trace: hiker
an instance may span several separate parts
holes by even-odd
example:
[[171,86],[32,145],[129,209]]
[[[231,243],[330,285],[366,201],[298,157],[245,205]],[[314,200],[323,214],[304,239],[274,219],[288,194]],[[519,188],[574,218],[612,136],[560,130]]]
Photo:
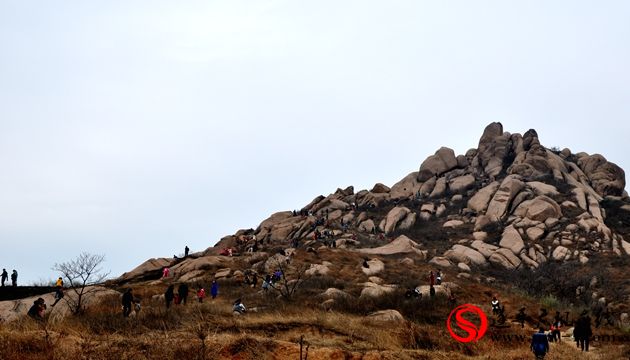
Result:
[[262,284],[262,288],[264,292],[267,292],[270,286],[270,278],[268,274],[263,281]]
[[55,286],[58,287],[63,287],[63,281],[62,277],[59,277],[56,281]]
[[448,298],[448,304],[450,308],[454,308],[457,302],[457,301],[456,297],[452,291],[451,291]]
[[205,293],[205,289],[203,287],[199,287],[198,291],[197,292],[197,296],[199,303],[202,303],[204,298],[205,298],[206,294]]
[[251,287],[254,288],[257,286],[258,278],[258,276],[256,272],[253,273],[252,283]]
[[185,246],[185,252],[184,257],[188,257],[189,253],[189,247],[187,246]]
[[430,271],[429,278],[429,282],[431,287],[433,287],[435,284],[435,275],[433,271]]
[[178,290],[179,299],[182,304],[186,304],[189,290],[188,285],[185,283],[183,283],[179,285]]
[[436,293],[435,288],[433,285],[430,285],[430,296],[431,298],[435,297]]
[[547,337],[544,332],[544,328],[540,327],[539,332],[534,334],[533,334],[531,343],[530,348],[536,357],[536,359],[543,359],[546,354],[549,350],[549,343]]
[[11,276],[12,286],[15,287],[17,286],[17,282],[18,274],[16,270],[13,270]]
[[577,347],[584,351],[588,352],[589,348],[589,343],[592,332],[591,323],[591,319],[588,315],[588,311],[584,310],[581,315],[578,319],[575,326],[574,331],[574,337],[576,341]]
[[241,315],[245,313],[246,311],[246,309],[242,302],[240,298],[233,303],[233,311],[235,314],[239,314]]
[[491,303],[492,308],[492,312],[493,314],[497,314],[499,311],[500,307],[500,303],[496,296],[493,296]]
[[123,315],[124,317],[128,317],[131,312],[132,308],[133,298],[132,289],[128,288],[126,292],[123,294],[122,299]]
[[559,311],[556,311],[556,315],[555,316],[554,321],[552,324],[552,335],[554,339],[554,341],[561,341],[561,332],[560,330],[562,326],[562,319]]
[[437,271],[436,279],[436,283],[437,285],[441,285],[442,281],[442,274],[440,270]]
[[516,318],[517,322],[521,324],[521,328],[524,328],[524,323],[526,318],[525,309],[526,309],[525,307],[521,307],[519,310],[519,311],[516,316]]
[[273,275],[272,282],[277,282],[282,279],[283,274],[281,270],[279,269],[277,269],[274,273]]
[[54,295],[55,301],[51,306],[52,307],[54,307],[64,296],[63,287],[58,285]]
[[420,291],[416,288],[409,288],[405,293],[405,297],[408,298],[421,298],[422,295]]
[[369,269],[368,259],[366,258],[364,258],[362,265],[364,268],[368,268]]
[[168,277],[170,272],[170,268],[169,267],[165,267],[163,268],[163,272],[162,276],[163,278],[167,278]]
[[215,279],[214,281],[213,279],[211,287],[211,295],[212,299],[215,299],[217,297],[218,293],[219,286]]
[[35,300],[33,304],[29,310],[28,309],[27,315],[34,319],[39,320],[43,319],[46,308],[46,304],[42,298],[37,298],[39,299]]
[[5,268],[4,270],[4,267],[1,276],[1,286],[4,287],[5,285],[5,283],[8,279],[8,274]]
[[166,303],[166,308],[168,309],[173,301],[175,296],[174,295],[174,285],[169,285],[164,295]]

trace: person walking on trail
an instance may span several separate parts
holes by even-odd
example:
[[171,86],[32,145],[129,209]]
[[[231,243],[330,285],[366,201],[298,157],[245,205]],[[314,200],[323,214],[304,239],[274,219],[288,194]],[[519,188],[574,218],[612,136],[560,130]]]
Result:
[[63,287],[63,281],[62,277],[59,277],[56,281],[55,286],[58,287]]
[[202,303],[204,298],[206,297],[205,290],[203,287],[199,287],[198,291],[197,292],[197,296],[199,303]]
[[218,295],[218,289],[219,287],[217,282],[215,281],[217,280],[213,280],[211,286],[211,295],[212,299],[215,299]]
[[533,334],[531,343],[530,348],[536,357],[536,359],[543,359],[549,350],[549,344],[546,334],[545,336],[544,328],[540,327],[539,332]]
[[552,324],[552,329],[551,333],[554,342],[558,342],[561,341],[561,328],[563,323],[559,312],[557,311],[555,316],[554,321]]
[[429,282],[431,287],[433,287],[435,284],[435,275],[433,271],[430,271],[429,278]]
[[128,317],[131,312],[132,308],[133,298],[132,289],[130,288],[123,294],[122,299],[123,315],[124,317]]
[[174,285],[169,285],[164,295],[166,304],[166,308],[168,309],[173,301],[175,296],[174,293]]
[[524,328],[524,324],[526,319],[526,315],[525,312],[526,308],[525,307],[521,307],[519,310],[519,311],[516,316],[516,319],[519,324],[520,322],[521,328]]
[[188,257],[189,253],[189,247],[187,246],[185,246],[185,253],[184,257]]
[[1,276],[1,286],[4,287],[5,285],[5,283],[8,279],[8,274],[5,268],[4,270],[4,267]]
[[500,303],[496,296],[493,296],[491,303],[492,311],[493,314],[498,314],[500,310]]
[[574,337],[576,341],[577,347],[584,351],[589,352],[589,345],[590,337],[592,336],[591,319],[588,315],[588,311],[584,310],[581,315],[578,319],[575,326],[574,331]]
[[14,287],[18,286],[17,285],[18,274],[16,270],[13,270],[11,276],[12,286]]
[[187,299],[189,290],[188,285],[185,283],[183,283],[179,285],[178,290],[178,294],[180,299],[180,303],[185,304],[187,303]]

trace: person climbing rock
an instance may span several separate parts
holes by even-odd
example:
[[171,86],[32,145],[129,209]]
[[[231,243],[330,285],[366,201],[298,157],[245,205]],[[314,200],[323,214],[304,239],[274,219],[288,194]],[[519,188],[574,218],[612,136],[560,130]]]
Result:
[[169,285],[164,295],[166,304],[166,308],[168,309],[173,301],[175,296],[174,293],[174,285]]
[[131,312],[132,308],[133,298],[132,289],[130,288],[125,291],[122,297],[122,301],[123,315],[124,317],[128,317]]
[[546,334],[545,336],[544,328],[541,327],[537,333],[533,334],[531,343],[530,348],[536,357],[536,359],[543,359],[549,350],[549,344]]
[[58,287],[63,287],[64,284],[63,281],[62,277],[59,277],[56,281],[55,286]]

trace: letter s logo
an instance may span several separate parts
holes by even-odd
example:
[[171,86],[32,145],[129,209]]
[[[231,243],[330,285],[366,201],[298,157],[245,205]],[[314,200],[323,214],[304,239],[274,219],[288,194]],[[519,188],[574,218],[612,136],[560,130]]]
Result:
[[[477,341],[485,335],[488,325],[488,321],[486,315],[479,307],[469,304],[464,304],[454,309],[448,317],[446,325],[452,337],[459,342],[466,343],[473,341]],[[477,315],[480,319],[480,323],[478,327],[467,319],[463,318],[463,314],[471,312]],[[451,323],[453,315],[455,315],[455,324],[469,335],[465,337],[459,336],[453,329]]]

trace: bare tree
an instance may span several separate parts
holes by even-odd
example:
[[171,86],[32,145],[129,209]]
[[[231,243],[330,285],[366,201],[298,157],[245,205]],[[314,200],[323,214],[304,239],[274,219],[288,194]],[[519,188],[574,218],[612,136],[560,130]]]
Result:
[[67,262],[57,263],[52,267],[52,271],[57,271],[63,274],[63,277],[68,281],[69,289],[77,296],[65,296],[64,299],[74,314],[80,314],[84,309],[84,301],[88,298],[97,290],[92,285],[101,284],[110,273],[103,273],[101,266],[105,259],[104,255],[99,255],[83,252],[75,259]]
[[309,267],[307,264],[302,264],[298,266],[292,266],[280,260],[276,260],[276,267],[282,274],[280,281],[269,286],[278,291],[285,300],[290,301],[297,290],[308,277],[306,273]]

